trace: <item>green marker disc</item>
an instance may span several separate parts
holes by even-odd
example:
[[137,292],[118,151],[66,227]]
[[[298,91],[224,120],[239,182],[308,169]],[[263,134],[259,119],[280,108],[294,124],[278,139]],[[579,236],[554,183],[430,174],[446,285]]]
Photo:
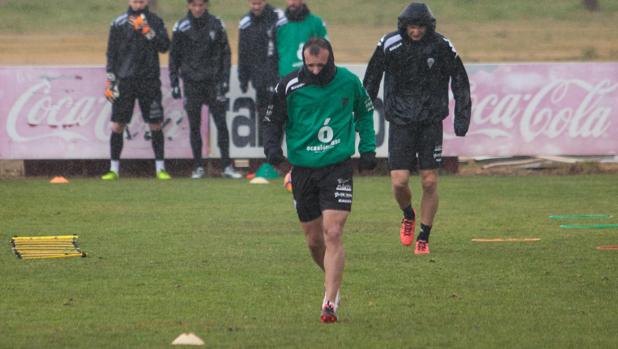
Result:
[[560,225],[560,228],[567,229],[607,229],[618,228],[618,224],[594,224],[592,225]]
[[551,219],[561,220],[564,219],[597,219],[610,218],[614,216],[607,214],[574,214],[572,215],[552,215],[548,217]]

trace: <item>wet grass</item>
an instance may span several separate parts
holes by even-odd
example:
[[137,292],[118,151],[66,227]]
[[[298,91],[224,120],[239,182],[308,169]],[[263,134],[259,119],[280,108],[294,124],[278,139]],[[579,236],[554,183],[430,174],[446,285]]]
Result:
[[[430,256],[418,257],[398,244],[399,213],[391,196],[388,177],[364,177],[355,179],[355,206],[345,229],[346,264],[339,324],[326,326],[318,322],[322,291],[322,275],[310,260],[288,193],[278,184],[254,186],[242,181],[177,179],[162,184],[151,179],[124,179],[114,184],[79,178],[66,185],[51,185],[45,180],[0,180],[0,240],[6,243],[0,251],[0,348],[67,347],[110,348],[166,348],[179,333],[194,332],[210,347],[225,348],[307,347],[384,348],[434,347],[517,348],[612,347],[617,343],[616,326],[618,274],[615,251],[596,251],[596,245],[618,245],[617,230],[560,230],[558,221],[548,219],[551,214],[606,213],[615,215],[602,223],[618,223],[616,175],[574,176],[486,177],[442,177],[440,184],[441,206],[432,235]],[[11,235],[74,234],[80,235],[80,245],[90,256],[84,259],[21,261],[12,256],[8,242]],[[472,238],[504,238],[538,237],[540,242],[478,244]],[[413,193],[418,193],[418,177],[414,177]]]

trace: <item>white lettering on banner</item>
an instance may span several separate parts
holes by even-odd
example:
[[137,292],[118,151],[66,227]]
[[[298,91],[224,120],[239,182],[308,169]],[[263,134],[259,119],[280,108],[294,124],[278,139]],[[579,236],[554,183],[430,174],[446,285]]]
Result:
[[[580,80],[559,80],[543,88],[532,100],[524,112],[520,126],[520,131],[524,140],[528,142],[533,140],[541,134],[551,138],[556,138],[566,131],[570,138],[584,137],[600,137],[610,126],[609,116],[612,109],[598,107],[598,101],[601,96],[616,90],[618,84],[612,85],[608,80],[600,82],[596,85],[592,85]],[[548,97],[554,105],[563,101],[571,86],[579,87],[588,93],[575,111],[570,107],[566,107],[559,110],[554,114],[552,109],[544,108],[535,114],[536,109],[543,99]]]
[[[85,136],[83,131],[77,127],[85,126],[94,120],[94,136],[97,141],[108,142],[110,134],[110,118],[112,105],[102,97],[84,96],[76,100],[68,95],[63,96],[55,101],[50,79],[45,79],[33,85],[17,98],[8,115],[6,126],[7,135],[14,142],[29,142],[51,138],[60,138],[67,142],[76,141],[95,141]],[[184,117],[182,110],[172,110],[166,114],[165,132],[167,137],[172,139],[179,136],[181,132],[180,120]],[[128,127],[128,139],[149,133],[149,127],[142,121],[140,113],[136,113]],[[19,131],[19,125],[29,125],[28,133]]]
[[[13,141],[24,142],[55,137],[60,137],[66,141],[79,140],[86,140],[86,137],[77,132],[71,132],[64,127],[50,132],[45,132],[38,135],[29,137],[20,135],[17,130],[17,126],[20,118],[20,114],[25,105],[31,103],[31,109],[27,114],[26,121],[29,126],[39,126],[45,119],[48,125],[55,128],[59,126],[65,126],[64,121],[57,121],[56,116],[63,104],[67,103],[72,104],[72,99],[63,98],[58,104],[54,105],[49,95],[51,85],[49,81],[45,80],[33,86],[19,97],[9,113],[7,121],[7,134]],[[43,97],[37,101],[31,99],[42,92]],[[77,103],[78,107],[82,104]]]
[[110,123],[110,118],[112,106],[110,103],[105,103],[103,108],[101,109],[97,118],[96,118],[94,131],[96,140],[103,141],[109,139],[111,130],[109,125]]
[[[524,141],[530,142],[540,136],[544,136],[551,139],[557,138],[563,134],[567,134],[571,138],[579,138],[599,137],[606,133],[611,124],[611,118],[612,108],[608,106],[600,106],[600,99],[618,89],[618,85],[607,80],[592,84],[579,80],[556,80],[541,88],[535,95],[527,94],[507,94],[500,97],[493,93],[473,102],[472,121],[473,125],[468,135],[480,135],[495,138],[503,137],[511,138],[516,135],[511,131],[517,124],[519,118],[519,131]],[[575,103],[568,99],[569,94],[584,92],[586,97],[579,99],[579,105],[575,107],[564,102]],[[550,107],[555,106],[561,108],[556,110]],[[541,108],[541,104],[546,106]]]

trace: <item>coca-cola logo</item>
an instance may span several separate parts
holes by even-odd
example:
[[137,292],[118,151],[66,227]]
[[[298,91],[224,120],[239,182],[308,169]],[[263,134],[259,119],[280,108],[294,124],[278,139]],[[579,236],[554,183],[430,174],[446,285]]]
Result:
[[[93,141],[90,137],[94,136],[94,140],[102,142],[108,142],[110,133],[110,126],[111,104],[102,96],[93,96],[63,91],[59,92],[52,87],[53,79],[44,79],[33,84],[17,97],[8,114],[6,125],[6,133],[11,140],[17,142],[28,142],[52,138],[59,138],[67,142],[76,141]],[[180,125],[184,115],[182,109],[172,108],[166,112],[166,119],[164,123],[167,139],[173,139],[178,136],[181,131]],[[149,134],[148,126],[143,122],[140,113],[136,113],[127,128],[126,138],[131,139],[147,139]],[[164,95],[169,98],[169,91]]]
[[606,134],[612,123],[612,107],[609,103],[603,104],[602,101],[611,101],[610,95],[618,90],[618,84],[608,80],[592,83],[576,79],[553,81],[532,93],[497,95],[499,94],[488,93],[481,96],[474,95],[479,87],[475,83],[471,84],[473,95],[473,105],[470,131],[467,136],[482,136],[492,138],[513,138],[519,135],[523,141],[530,142],[540,137],[554,139],[563,136],[573,139],[578,138],[598,138]]

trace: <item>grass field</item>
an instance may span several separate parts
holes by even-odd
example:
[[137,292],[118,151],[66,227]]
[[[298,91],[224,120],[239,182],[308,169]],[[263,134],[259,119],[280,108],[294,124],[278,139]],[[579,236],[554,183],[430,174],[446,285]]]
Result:
[[[345,240],[347,259],[338,325],[321,325],[318,320],[322,291],[322,275],[310,260],[288,193],[278,185],[252,186],[243,181],[177,179],[166,183],[147,179],[124,179],[114,184],[88,179],[76,179],[67,185],[51,185],[44,179],[0,181],[0,239],[5,242],[0,250],[0,348],[166,348],[179,333],[194,332],[205,340],[207,348],[337,347],[354,348],[612,348],[618,346],[618,251],[596,251],[598,245],[618,245],[618,230],[560,230],[561,221],[547,219],[550,214],[606,213],[615,215],[601,223],[618,223],[618,175],[582,176],[482,177],[443,176],[440,186],[441,206],[431,239],[432,255],[419,257],[398,245],[398,214],[385,176],[356,178],[354,208],[346,227]],[[78,234],[88,258],[46,261],[21,261],[12,256],[8,242],[12,235],[74,234]],[[473,243],[471,238],[536,237],[543,239],[535,243]],[[415,176],[414,193],[419,190]],[[585,220],[576,223],[599,223]]]
[[[454,42],[465,62],[544,61],[599,61],[618,60],[618,32],[614,29],[618,19],[618,0],[600,0],[602,11],[593,14],[584,9],[581,0],[539,1],[531,0],[509,1],[479,0],[428,0],[438,20],[438,30],[446,35]],[[111,21],[125,9],[126,0],[63,0],[60,7],[57,1],[23,0],[0,0],[0,48],[0,64],[14,65],[19,64],[104,64],[108,26]],[[393,0],[376,1],[372,0],[307,0],[311,9],[326,20],[339,62],[366,64],[380,36],[395,29],[397,15],[409,1]],[[211,12],[222,17],[226,23],[233,54],[236,55],[238,19],[247,11],[246,0],[211,0]],[[160,0],[158,11],[165,20],[169,31],[175,22],[185,14],[185,0]],[[278,0],[270,3],[283,8],[285,1]],[[162,62],[167,65],[167,55],[162,55]]]

